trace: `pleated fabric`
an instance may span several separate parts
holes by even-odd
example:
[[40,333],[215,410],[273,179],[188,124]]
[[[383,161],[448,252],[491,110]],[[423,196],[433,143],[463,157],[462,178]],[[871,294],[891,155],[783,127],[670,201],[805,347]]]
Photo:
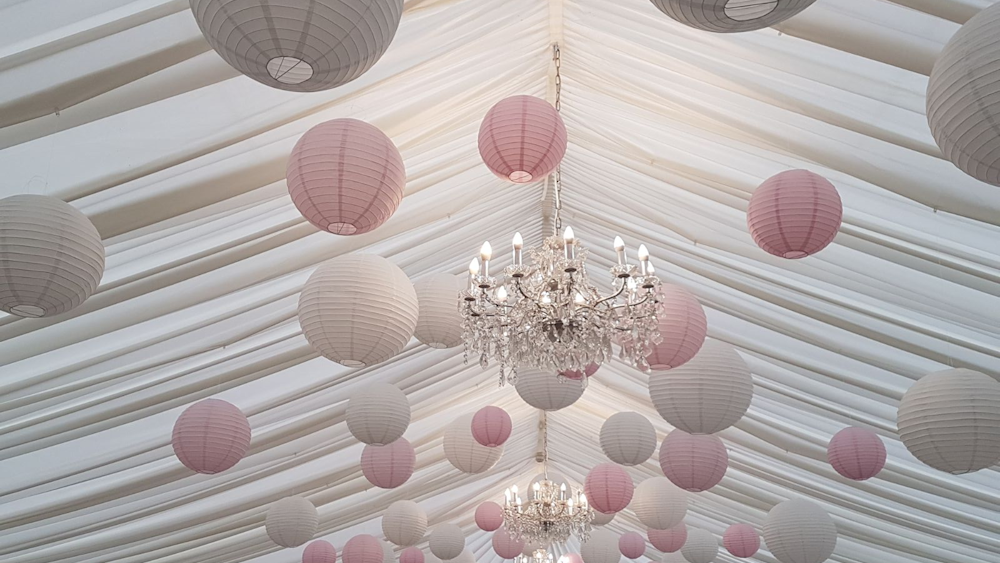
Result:
[[[656,545],[652,532],[661,531],[667,532],[678,527],[683,528],[682,522],[687,512],[688,504],[687,493],[673,484],[665,477],[654,476],[646,478],[636,487],[631,504],[631,508],[642,524],[649,528],[650,534],[650,541]],[[668,535],[656,536],[658,541],[666,540]],[[658,547],[662,551],[669,551]]]
[[828,461],[838,474],[846,478],[858,481],[866,480],[875,476],[883,469],[887,458],[887,452],[884,444],[877,434],[869,429],[857,427],[849,427],[841,430],[834,435],[829,443],[827,453]]
[[827,512],[814,503],[800,498],[779,503],[770,510],[765,520],[763,531],[764,542],[772,555],[782,563],[823,563],[833,554],[837,543],[837,527]]
[[428,524],[426,512],[415,502],[411,500],[400,500],[392,503],[386,510],[381,519],[381,526],[386,539],[399,546],[412,546],[421,542],[425,536]]
[[733,524],[723,533],[723,545],[730,554],[736,557],[743,558],[751,557],[756,554],[760,547],[760,537],[755,528],[748,524]]
[[582,380],[567,379],[556,374],[529,368],[518,372],[515,388],[519,396],[527,403],[536,408],[547,411],[556,411],[574,404],[583,394],[585,390]]
[[489,447],[495,447],[504,444],[511,434],[512,428],[512,421],[506,410],[490,405],[483,408],[476,412],[472,420],[471,431],[474,438],[479,444]]
[[465,287],[465,277],[444,273],[434,273],[422,277],[414,283],[419,305],[419,316],[414,336],[423,343],[433,348],[442,349],[455,347],[462,344],[462,317],[459,311],[459,294]]
[[645,552],[646,545],[644,537],[636,532],[626,532],[619,537],[619,550],[621,554],[630,559],[636,559],[642,556]]
[[688,537],[681,551],[684,559],[689,563],[710,563],[715,560],[718,554],[718,541],[715,536],[706,530],[698,528],[692,528],[688,533]]
[[806,170],[789,170],[777,174],[764,181],[752,194],[747,211],[747,224],[754,241],[759,247],[770,254],[788,259],[799,259],[815,254],[830,244],[838,233],[842,222],[843,206],[839,194],[833,184],[821,176]]
[[251,440],[251,428],[248,420],[241,410],[229,402],[217,399],[205,399],[187,408],[174,424],[171,442],[175,455],[186,467],[198,473],[213,474],[227,470],[236,465],[245,455],[249,448]]
[[322,540],[318,540],[309,543],[303,553],[302,558],[302,563],[336,563],[337,557],[337,552],[335,547],[327,541]]
[[417,547],[408,547],[401,552],[399,558],[399,563],[425,563],[425,557],[423,551]]
[[783,22],[810,6],[816,0],[652,0],[653,4],[664,13],[677,21],[697,29],[719,33],[731,33],[751,31],[765,28]]
[[667,435],[661,446],[659,457],[660,466],[665,476],[678,487],[693,492],[705,491],[717,485],[723,479],[728,467],[728,453],[721,439],[713,435],[694,435],[675,429]]
[[449,560],[458,557],[463,551],[466,545],[464,533],[460,527],[454,524],[448,523],[436,525],[430,533],[429,542],[430,551],[437,557],[443,560]]
[[478,140],[480,154],[487,167],[498,176],[516,183],[525,183],[540,180],[555,170],[565,154],[567,146],[567,132],[561,117],[554,107],[546,101],[533,96],[519,95],[503,99],[490,109],[481,123]]
[[343,549],[342,559],[343,563],[382,563],[384,559],[384,554],[382,543],[376,537],[366,534],[360,534],[348,540]]
[[589,539],[581,543],[580,554],[585,563],[619,563],[621,560],[621,554],[618,543],[618,536],[609,530],[602,528],[591,531]]
[[[503,453],[503,446],[489,447],[481,445],[472,437],[471,425],[474,414],[470,413],[459,417],[446,427],[443,440],[443,446],[446,457],[454,467],[465,473],[478,474],[489,470],[498,462]],[[442,557],[443,560],[451,557]]]
[[395,554],[393,546],[387,542],[382,540],[378,540],[383,552],[383,558],[382,563],[395,563]]
[[669,552],[662,555],[660,559],[660,563],[690,563],[683,557],[682,552],[679,551],[675,552]]
[[651,528],[647,530],[647,537],[652,545],[657,549],[663,552],[668,553],[676,552],[682,548],[687,538],[687,526],[681,523],[666,530],[659,530]]
[[610,460],[621,465],[632,466],[642,464],[652,456],[656,448],[656,434],[653,425],[647,418],[636,412],[621,412],[613,415],[604,422],[601,428],[599,438],[601,449]]
[[513,538],[507,531],[505,527],[501,527],[492,534],[491,543],[495,553],[500,557],[504,559],[514,559],[520,555],[525,545],[523,541]]
[[647,361],[652,370],[661,370],[675,368],[684,364],[697,354],[705,341],[707,330],[707,319],[703,308],[695,296],[682,287],[674,285],[664,285],[661,289],[661,298],[663,302],[663,308],[657,317],[658,330],[663,341],[655,346]]
[[375,445],[384,445],[394,442],[404,434],[411,420],[411,407],[405,394],[396,386],[384,383],[375,383],[353,395],[349,401],[346,411],[346,424],[353,436],[363,443]]
[[634,485],[631,477],[623,468],[613,463],[604,463],[596,466],[586,475],[584,490],[589,504],[594,510],[604,513],[616,513],[627,507],[633,497]]
[[378,487],[388,489],[396,488],[404,483],[412,476],[415,466],[416,457],[414,447],[404,438],[400,438],[389,444],[385,445],[366,445],[362,452],[361,463],[363,474],[369,482]]
[[281,499],[270,506],[265,517],[265,526],[266,532],[273,542],[282,547],[297,547],[304,544],[313,538],[318,527],[318,514],[313,504],[308,500],[299,496],[293,496]]

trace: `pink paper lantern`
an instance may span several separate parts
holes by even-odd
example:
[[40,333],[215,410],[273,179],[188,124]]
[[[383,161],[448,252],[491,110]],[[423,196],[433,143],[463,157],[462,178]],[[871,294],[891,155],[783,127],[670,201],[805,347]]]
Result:
[[519,95],[506,98],[492,107],[483,120],[479,134],[479,150],[484,162],[490,170],[500,177],[516,183],[525,183],[540,180],[553,171],[563,158],[567,147],[567,133],[561,117],[552,105],[538,97]]
[[671,553],[679,551],[683,546],[687,538],[687,527],[682,523],[674,527],[666,530],[647,529],[647,536],[651,544],[657,549],[665,553]]
[[559,558],[559,563],[583,563],[583,560],[580,554],[576,553],[568,553]]
[[707,490],[719,483],[725,474],[728,466],[728,453],[721,439],[713,435],[692,435],[676,429],[666,436],[660,448],[659,462],[664,475],[677,486],[688,491],[699,492]]
[[645,552],[646,542],[638,532],[627,532],[619,537],[619,550],[625,557],[633,560],[642,556]]
[[477,525],[481,530],[489,532],[497,530],[503,525],[504,519],[502,508],[496,503],[487,501],[479,505],[475,512],[475,520]]
[[733,524],[724,532],[723,539],[723,545],[734,557],[745,558],[751,557],[756,554],[760,547],[760,537],[756,530],[749,524]]
[[587,366],[583,372],[579,370],[566,370],[559,372],[559,375],[574,380],[578,380],[583,379],[584,376],[589,377],[593,376],[599,368],[600,364],[592,363]]
[[425,563],[425,558],[424,554],[420,548],[413,546],[405,549],[400,553],[399,559],[399,563]]
[[695,356],[703,345],[707,334],[707,319],[703,308],[695,296],[682,287],[674,285],[662,285],[664,309],[657,317],[659,332],[663,339],[661,343],[656,345],[646,360],[652,370],[664,370],[680,366]]
[[839,230],[842,222],[843,208],[840,196],[833,184],[821,176],[806,170],[787,170],[764,181],[752,194],[747,211],[748,228],[755,242],[760,248],[773,255],[790,259],[798,259],[817,253],[833,241]]
[[406,175],[403,161],[398,150],[389,138],[376,127],[357,119],[341,118],[319,124],[307,131],[296,144],[288,161],[286,174],[289,193],[295,206],[308,221],[322,230],[341,235],[355,235],[369,232],[386,222],[399,206],[404,194]]
[[388,489],[395,488],[406,482],[413,473],[415,466],[415,452],[411,444],[404,438],[400,438],[388,445],[367,445],[362,452],[361,463],[364,476],[375,486]]
[[866,480],[875,476],[882,470],[886,462],[887,454],[884,444],[876,433],[868,429],[856,427],[849,427],[843,429],[833,436],[828,446],[828,460],[832,467],[841,475],[846,478],[858,481]]
[[353,537],[345,544],[342,555],[342,563],[383,563],[383,559],[385,554],[381,542],[373,536],[366,534],[362,534]]
[[510,436],[512,429],[511,418],[505,410],[495,406],[486,406],[476,412],[472,420],[471,428],[473,437],[479,444],[489,447],[496,447],[504,444]]
[[525,545],[523,541],[517,540],[510,536],[504,526],[493,532],[492,538],[492,545],[495,552],[498,556],[504,559],[513,559],[521,555]]
[[612,463],[604,463],[593,468],[588,474],[585,480],[585,495],[590,505],[594,510],[606,514],[619,512],[627,507],[632,498],[634,490],[634,484],[628,473],[619,465]]
[[337,557],[337,553],[335,547],[327,541],[322,540],[318,540],[310,543],[303,552],[302,559],[302,563],[336,563]]
[[251,429],[248,420],[239,408],[228,402],[217,399],[204,399],[185,409],[175,423],[172,434],[172,446],[175,454],[181,463],[193,471],[204,474],[214,474],[229,469],[238,463],[248,451],[251,439]]

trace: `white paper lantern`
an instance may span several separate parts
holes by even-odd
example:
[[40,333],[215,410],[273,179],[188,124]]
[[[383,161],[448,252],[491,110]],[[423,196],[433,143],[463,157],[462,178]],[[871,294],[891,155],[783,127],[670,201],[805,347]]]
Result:
[[423,509],[415,502],[410,500],[401,500],[392,503],[382,517],[382,529],[384,534],[389,541],[400,546],[411,546],[420,543],[423,539],[427,529],[427,516]]
[[927,119],[936,142],[946,157],[967,174],[990,184],[1000,186],[1000,68],[996,63],[1000,58],[1000,44],[995,40],[1000,31],[1000,4],[992,4],[967,21],[949,41],[939,55],[931,72],[927,92]]
[[105,249],[99,233],[88,217],[72,206],[56,198],[42,195],[22,194],[0,199],[0,310],[21,317],[33,318],[54,316],[68,311],[78,306],[96,290],[103,275],[105,264]]
[[592,526],[603,526],[611,522],[614,518],[617,513],[602,513],[595,510],[594,513],[594,517],[591,522]]
[[443,440],[443,445],[446,457],[452,465],[464,473],[477,474],[487,471],[496,465],[503,453],[503,446],[489,447],[479,444],[471,434],[471,422],[474,414],[470,413],[459,417],[446,427]]
[[447,523],[436,526],[431,532],[429,539],[429,547],[431,552],[439,558],[446,561],[458,557],[465,548],[465,537],[460,527],[454,524]]
[[641,482],[636,488],[631,505],[634,512],[640,521],[649,528],[657,530],[664,530],[675,527],[682,522],[686,514],[688,503],[687,493],[673,484],[665,477],[650,477]]
[[905,446],[917,459],[936,469],[954,474],[963,474],[990,467],[1000,462],[1000,383],[986,374],[963,368],[956,368],[932,373],[920,379],[907,390],[900,403],[897,416],[898,433]]
[[580,553],[584,563],[620,563],[621,557],[618,542],[618,535],[605,528],[600,528],[591,531],[589,539],[581,544]]
[[423,343],[431,347],[440,349],[456,347],[462,344],[462,317],[458,311],[459,293],[465,288],[464,277],[448,274],[438,273],[425,276],[416,281],[414,285],[419,305],[419,316],[414,336]]
[[763,534],[767,549],[782,563],[821,563],[827,560],[834,552],[837,542],[837,528],[830,516],[819,506],[804,499],[797,498],[780,503],[772,508],[765,519]]
[[740,420],[748,410],[753,396],[753,381],[748,365],[731,345],[717,340],[707,340],[697,355],[690,361],[676,368],[652,373],[649,378],[649,393],[654,406],[664,419],[677,428],[691,434],[712,434],[728,428]]
[[650,421],[640,414],[633,412],[619,412],[608,418],[602,426],[600,433],[600,444],[603,451],[608,458],[621,465],[632,466],[642,464],[651,457],[656,447],[656,433]]
[[375,365],[391,358],[401,351],[412,336],[417,323],[418,305],[416,294],[409,279],[401,269],[384,258],[374,255],[352,254],[343,255],[325,262],[316,269],[307,281],[300,295],[298,307],[298,319],[304,335],[315,350],[326,358],[348,367],[357,368]]
[[531,406],[546,411],[555,411],[569,406],[576,402],[582,395],[585,389],[584,381],[565,378],[552,373],[529,368],[518,372],[515,388],[520,397]]
[[298,547],[312,539],[318,529],[318,514],[313,504],[308,500],[299,496],[294,496],[281,499],[270,506],[265,516],[265,528],[268,535],[273,542],[283,547]]
[[387,49],[399,25],[404,0],[297,0],[293,2],[277,0],[190,0],[192,12],[205,38],[224,60],[240,72],[263,84],[288,91],[310,92],[330,89],[354,80],[374,65]]
[[393,549],[391,545],[385,541],[379,540],[381,546],[383,551],[383,563],[395,563],[395,554]]
[[652,0],[653,4],[664,13],[675,20],[697,29],[719,33],[728,33],[752,31],[775,25],[788,19],[810,6],[816,0]]
[[346,420],[349,431],[361,442],[372,445],[385,445],[394,442],[403,435],[411,420],[411,409],[405,394],[396,386],[378,382],[369,386],[350,398],[346,411]]
[[682,555],[688,563],[710,563],[715,560],[718,554],[718,540],[709,532],[703,529],[691,528],[688,532],[687,540],[681,550]]

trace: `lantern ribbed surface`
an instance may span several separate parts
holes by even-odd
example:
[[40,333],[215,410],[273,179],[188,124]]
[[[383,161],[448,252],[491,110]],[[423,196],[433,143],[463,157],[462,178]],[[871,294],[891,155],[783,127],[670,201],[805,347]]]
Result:
[[570,406],[578,400],[584,392],[585,388],[582,381],[558,377],[558,374],[529,368],[518,372],[515,388],[519,396],[532,407],[547,411],[555,411]]
[[649,392],[653,405],[664,419],[676,428],[692,434],[712,434],[730,427],[742,418],[751,404],[754,388],[752,375],[746,363],[731,345],[715,340],[707,340],[698,355],[685,365],[666,371],[651,373],[649,377]]
[[666,530],[676,527],[681,524],[686,514],[688,505],[687,493],[673,484],[665,477],[649,477],[640,483],[635,489],[631,505],[634,512],[642,524],[646,526],[651,530]]
[[799,259],[819,252],[833,241],[841,227],[843,211],[842,201],[835,187],[825,178],[806,170],[789,170],[777,174],[764,181],[752,194],[747,211],[747,222],[750,234],[757,245],[770,254],[788,259]]
[[343,563],[383,563],[384,555],[382,544],[376,537],[366,534],[362,534],[353,537],[347,541],[343,549],[342,559]]
[[619,563],[621,560],[621,554],[618,543],[618,538],[616,534],[606,529],[602,528],[591,531],[589,539],[581,543],[580,554],[585,563]]
[[760,548],[760,537],[754,527],[748,524],[733,524],[724,532],[723,539],[723,545],[730,554],[736,557],[742,558],[746,558],[754,556]]
[[505,410],[495,406],[487,406],[476,412],[472,420],[471,431],[474,438],[479,444],[490,447],[496,447],[504,444],[510,436],[512,429],[512,420]]
[[227,63],[243,74],[265,85],[292,92],[313,92],[335,88],[356,79],[372,67],[387,50],[397,30],[403,10],[403,0],[298,0],[294,2],[279,0],[190,0],[192,12],[206,40]]
[[400,553],[399,559],[399,563],[425,563],[425,557],[423,551],[417,547],[408,547]]
[[963,474],[987,468],[1000,462],[1000,383],[986,374],[963,368],[956,368],[932,373],[920,379],[907,390],[899,404],[897,422],[899,436],[906,448],[920,461],[936,469],[954,474]]
[[621,412],[613,415],[607,419],[601,427],[599,439],[602,450],[610,460],[621,465],[632,466],[642,464],[651,457],[656,448],[656,433],[651,423],[643,416],[634,412]]
[[437,273],[421,277],[414,283],[419,305],[419,316],[414,336],[423,343],[433,348],[442,349],[455,347],[462,344],[462,317],[458,310],[459,294],[465,287],[465,281],[463,277],[450,274]]
[[95,292],[102,278],[105,266],[105,249],[99,233],[88,217],[74,207],[54,197],[30,194],[21,194],[0,199],[0,310],[17,316],[29,318],[48,317],[64,313],[78,306]]
[[402,500],[391,503],[382,516],[381,524],[384,535],[391,542],[400,546],[413,546],[422,541],[427,529],[427,516],[425,512],[416,502],[409,500]]
[[665,530],[647,529],[647,536],[651,544],[657,549],[663,552],[668,553],[676,552],[680,550],[686,541],[687,537],[687,526],[681,523],[673,527]]
[[409,279],[401,269],[384,258],[375,255],[353,254],[331,259],[320,265],[308,279],[300,295],[298,307],[298,319],[304,335],[314,349],[324,357],[348,367],[357,368],[375,365],[390,359],[401,351],[412,336],[417,322],[418,306],[416,294]]
[[773,556],[783,563],[823,563],[833,554],[837,543],[837,528],[829,514],[816,504],[804,499],[792,499],[778,504],[771,509],[766,517],[763,529],[763,535],[766,546]]
[[487,471],[496,465],[503,453],[503,446],[489,447],[481,445],[472,437],[471,424],[474,415],[470,413],[459,417],[446,427],[443,440],[445,456],[454,467],[465,473],[478,474]]
[[459,556],[465,548],[465,537],[460,527],[454,524],[447,523],[438,525],[431,531],[429,539],[429,548],[434,555],[443,560],[448,560],[453,559]]
[[626,532],[619,537],[619,550],[621,554],[630,559],[636,559],[642,556],[645,552],[646,545],[643,536],[636,532]]
[[251,440],[251,428],[248,420],[239,408],[225,401],[217,399],[205,399],[185,409],[173,426],[172,444],[175,455],[187,467],[196,472],[206,474],[215,474],[233,467],[243,458],[249,448]]
[[411,420],[411,408],[405,395],[397,386],[377,382],[354,394],[349,401],[346,411],[346,422],[349,430],[355,438],[364,443],[372,445],[384,445],[394,442],[402,437]]
[[866,480],[875,476],[881,471],[885,464],[887,456],[885,445],[876,433],[868,429],[856,427],[848,427],[836,433],[829,443],[827,453],[828,460],[832,467],[843,477],[858,481]]
[[302,563],[336,563],[337,557],[337,553],[335,547],[327,541],[322,540],[318,540],[309,543],[303,553],[302,558]]
[[673,483],[683,489],[694,492],[701,492],[712,488],[722,480],[728,467],[728,454],[725,446],[721,439],[713,435],[693,435],[674,429],[664,440],[661,446],[659,457],[660,466],[665,476]]
[[710,563],[715,560],[718,554],[718,542],[714,535],[706,530],[696,528],[692,528],[688,533],[687,539],[681,551],[683,558],[689,563]]
[[652,0],[653,4],[661,11],[676,21],[700,30],[718,33],[733,33],[757,30],[778,24],[794,16],[810,6],[816,0]]
[[617,513],[613,512],[609,513],[604,513],[594,510],[594,517],[591,522],[592,526],[603,526],[611,522],[615,517]]
[[524,545],[523,541],[515,539],[507,532],[505,527],[501,527],[492,534],[491,543],[496,554],[503,559],[513,559],[521,555]]
[[559,372],[560,375],[566,378],[574,380],[580,380],[584,378],[593,376],[599,368],[601,364],[591,363],[586,366],[585,370],[581,371],[579,370],[566,370]]
[[504,524],[504,518],[502,508],[495,502],[487,501],[480,504],[475,511],[475,521],[477,525],[481,530],[489,532],[499,529]]
[[692,359],[702,347],[707,334],[707,319],[703,308],[695,296],[680,286],[666,284],[661,287],[663,308],[657,317],[658,329],[663,340],[653,348],[652,353],[646,358],[651,370],[664,370],[678,367]]
[[[273,542],[282,547],[297,547],[304,544],[313,538],[318,528],[318,513],[312,503],[306,499],[298,496],[284,498],[272,504],[267,511],[265,519],[265,528],[267,534]],[[347,561],[345,548],[345,563],[358,563]]]
[[404,438],[400,438],[390,444],[386,445],[366,445],[362,453],[361,460],[362,471],[367,480],[377,487],[389,489],[395,488],[403,484],[411,477],[415,467],[415,451],[411,444]]
[[627,472],[621,467],[613,463],[606,463],[595,466],[588,474],[585,480],[584,492],[590,505],[594,510],[604,513],[617,513],[627,507],[633,496],[634,490],[633,481]]
[[405,191],[406,173],[401,155],[390,139],[378,128],[358,119],[342,118],[318,124],[307,131],[295,145],[288,160],[286,174],[288,190],[294,204],[304,218],[321,230],[341,235],[357,235],[371,231],[385,223],[399,207]]
[[567,132],[561,117],[554,107],[546,101],[532,96],[518,95],[506,98],[492,107],[483,120],[479,133],[479,150],[484,162],[490,170],[500,177],[516,183],[524,183],[541,180],[555,169],[565,154],[567,146]]

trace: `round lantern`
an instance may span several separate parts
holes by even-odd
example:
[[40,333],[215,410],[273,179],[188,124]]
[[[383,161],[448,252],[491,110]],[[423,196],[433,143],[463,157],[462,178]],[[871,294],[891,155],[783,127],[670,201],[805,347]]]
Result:
[[29,194],[21,194],[0,199],[0,310],[13,315],[30,318],[49,317],[66,312],[78,306],[95,292],[102,278],[105,266],[105,250],[100,234],[88,217],[74,207],[54,197]]
[[405,438],[400,438],[393,443],[381,446],[375,445],[366,445],[362,453],[361,460],[362,471],[367,480],[374,485],[381,488],[390,489],[395,488],[403,484],[411,477],[415,467],[416,458],[414,448]]
[[763,530],[764,542],[773,556],[783,563],[823,563],[834,553],[837,541],[837,529],[832,519],[822,508],[811,502],[803,499],[792,499],[778,504],[771,509],[766,517]]
[[619,412],[608,418],[602,426],[600,433],[600,445],[606,456],[614,462],[623,465],[632,466],[642,464],[651,457],[656,447],[656,435],[652,424],[643,416],[634,412]]
[[693,434],[712,434],[730,427],[742,418],[751,404],[754,389],[752,375],[746,363],[733,347],[721,341],[709,340],[689,363],[671,370],[651,374],[649,378],[649,392],[653,405],[664,419],[678,429]]
[[647,536],[651,544],[657,549],[663,552],[670,553],[679,551],[687,540],[687,527],[682,523],[665,530],[647,529]]
[[347,541],[344,547],[342,557],[343,563],[382,563],[384,559],[384,555],[383,544],[376,537],[366,534],[362,534],[353,537]]
[[688,503],[687,498],[687,493],[677,487],[664,477],[650,477],[641,482],[636,488],[632,504],[632,508],[640,522],[652,530],[666,530],[679,525],[685,517]]
[[411,409],[405,394],[396,386],[382,383],[372,384],[350,398],[346,411],[346,421],[349,431],[361,442],[372,445],[385,445],[400,439],[411,421]]
[[[282,547],[297,547],[304,544],[312,539],[318,527],[318,513],[311,502],[299,496],[294,496],[281,499],[270,506],[265,516],[265,527],[267,534],[273,542]],[[345,553],[345,563],[355,563],[346,561],[346,550]]]
[[185,409],[174,425],[172,435],[172,444],[175,455],[188,468],[198,473],[213,474],[229,469],[238,463],[248,451],[251,440],[251,429],[248,420],[239,408],[225,401],[217,399],[205,399]]
[[707,490],[719,483],[725,474],[728,467],[728,453],[721,439],[713,435],[693,435],[674,429],[664,440],[660,448],[659,462],[664,475],[673,483],[683,489],[694,492],[699,492]]
[[758,30],[781,23],[809,7],[816,0],[778,0],[743,2],[731,0],[652,0],[653,4],[665,14],[679,22],[700,30],[718,33],[731,33]]
[[756,244],[770,254],[788,259],[799,259],[816,253],[828,246],[835,238],[841,226],[843,210],[841,198],[833,184],[821,176],[806,170],[788,170],[766,179],[752,194],[747,211],[748,228]]
[[443,441],[445,456],[454,467],[465,473],[478,474],[487,471],[497,464],[503,452],[503,447],[488,447],[480,444],[472,437],[471,425],[474,414],[467,414],[461,416],[451,423],[445,430]]
[[421,549],[417,547],[408,547],[401,552],[399,559],[399,563],[425,563],[425,556]]
[[636,559],[642,556],[645,552],[645,540],[638,532],[627,532],[619,537],[619,550],[621,554],[630,559]]
[[594,375],[599,368],[601,364],[591,363],[583,371],[577,370],[566,370],[559,372],[559,375],[572,380],[581,380],[585,377],[588,378]]
[[718,554],[718,542],[714,536],[709,532],[702,529],[692,528],[688,533],[687,539],[681,550],[684,559],[690,563],[712,563]]
[[603,513],[599,511],[594,510],[594,516],[591,522],[591,526],[603,526],[611,522],[615,517],[617,513],[613,512],[609,513]]
[[310,542],[302,554],[302,563],[336,563],[337,557],[337,553],[335,547],[327,541],[321,540]]
[[953,474],[962,474],[977,471],[1000,463],[1000,383],[986,374],[963,368],[956,368],[932,373],[923,377],[907,390],[899,405],[897,416],[898,433],[904,445],[920,461],[936,469]]
[[756,530],[749,524],[734,524],[725,531],[723,537],[723,544],[729,553],[736,557],[743,558],[751,557],[756,554],[760,547],[760,537]]
[[619,563],[621,559],[621,554],[618,543],[618,537],[612,532],[606,529],[601,528],[592,531],[588,540],[581,543],[580,555],[585,563]]
[[401,500],[392,503],[383,515],[381,523],[384,535],[392,543],[401,546],[412,546],[422,541],[427,529],[427,516],[423,509],[415,502],[410,500]]
[[506,98],[492,107],[483,120],[479,133],[479,151],[487,167],[498,176],[516,183],[526,183],[543,179],[555,169],[562,159],[567,149],[567,132],[561,117],[554,107],[546,101],[532,96],[519,95]]
[[604,463],[593,468],[586,477],[584,489],[586,498],[593,509],[603,513],[616,513],[627,507],[633,496],[634,488],[633,481],[627,472],[621,467],[612,463]]
[[480,529],[488,532],[497,530],[503,525],[504,519],[502,508],[496,503],[487,501],[479,505],[475,512],[475,522]]
[[230,65],[246,76],[271,87],[294,92],[313,92],[335,88],[356,79],[372,67],[386,51],[397,30],[403,10],[403,0],[299,0],[291,3],[278,0],[190,0],[192,12],[209,45]]
[[521,555],[524,546],[524,542],[513,538],[503,526],[493,533],[492,538],[492,545],[496,554],[503,559],[514,559]]
[[567,553],[559,558],[558,563],[584,563],[582,558],[579,554],[575,553]]
[[994,4],[985,8],[966,22],[952,37],[938,56],[931,73],[926,96],[927,118],[934,138],[946,158],[967,174],[979,180],[1000,187],[1000,72],[995,63],[1000,57],[1000,47],[995,40],[1000,24],[1000,5]]
[[496,447],[504,444],[510,436],[512,429],[512,420],[505,410],[494,406],[487,406],[477,411],[472,420],[471,428],[472,436],[479,444],[489,447]]
[[515,389],[521,398],[532,407],[547,411],[555,411],[569,406],[576,402],[582,395],[585,389],[583,381],[561,378],[556,374],[533,369],[526,369],[518,373]]
[[852,480],[861,481],[866,480],[878,474],[885,465],[887,454],[884,444],[876,433],[867,429],[856,427],[848,427],[835,434],[829,443],[827,454],[829,463],[842,476]]
[[322,123],[311,128],[297,142],[288,160],[286,173],[288,190],[294,205],[307,220],[321,230],[340,235],[354,235],[366,233],[384,224],[398,208],[404,195],[406,176],[403,160],[392,141],[380,129],[357,119],[341,118]]
[[419,316],[414,335],[419,341],[433,348],[442,349],[455,347],[462,344],[462,318],[458,310],[459,294],[465,287],[464,278],[450,274],[436,273],[422,277],[414,283],[419,305]]
[[382,257],[362,254],[349,254],[326,261],[309,277],[300,295],[298,306],[298,319],[304,335],[313,348],[324,357],[348,367],[357,368],[375,365],[391,358],[402,350],[413,334],[417,322],[418,308],[416,294],[409,279],[401,269]]
[[658,329],[663,340],[653,348],[652,353],[645,359],[652,370],[667,370],[683,365],[696,355],[702,347],[707,333],[707,321],[704,310],[695,296],[682,287],[673,285],[662,285],[663,308],[657,317]]
[[429,547],[432,553],[437,557],[443,560],[453,559],[459,556],[465,548],[465,537],[460,527],[454,524],[446,523],[437,526],[431,531],[429,539]]

